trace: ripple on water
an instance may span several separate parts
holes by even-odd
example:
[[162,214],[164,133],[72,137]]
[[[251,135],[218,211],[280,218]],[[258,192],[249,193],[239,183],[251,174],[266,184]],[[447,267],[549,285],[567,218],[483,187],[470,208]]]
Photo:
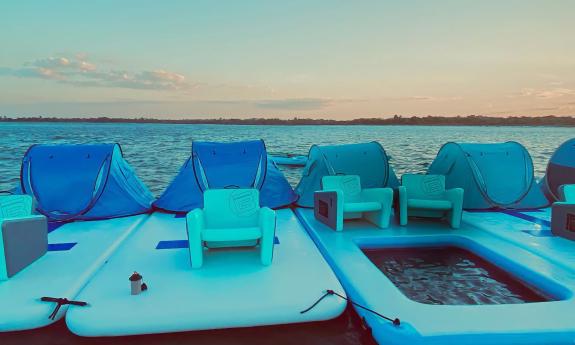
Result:
[[[380,142],[391,157],[391,162],[398,175],[408,172],[424,173],[442,145],[449,141],[472,142],[486,142],[517,141],[525,145],[532,154],[537,178],[543,176],[548,158],[558,145],[573,136],[571,128],[532,127],[489,127],[389,126],[242,126],[206,125],[138,124],[38,123],[0,123],[0,190],[12,188],[19,176],[21,159],[28,147],[36,143],[100,143],[117,142],[121,144],[125,157],[142,179],[156,195],[160,194],[175,175],[190,153],[192,140],[226,141],[264,139],[269,153],[279,153],[307,154],[312,144],[324,145],[376,141]],[[301,169],[285,168],[281,167],[291,184],[295,186],[301,177]]]

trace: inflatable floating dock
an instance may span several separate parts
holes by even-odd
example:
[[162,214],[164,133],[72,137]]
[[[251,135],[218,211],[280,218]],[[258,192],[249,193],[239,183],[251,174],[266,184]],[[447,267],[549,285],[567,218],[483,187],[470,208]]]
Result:
[[[441,224],[425,222],[415,222],[405,227],[394,225],[387,229],[380,229],[369,223],[359,221],[348,224],[344,232],[337,232],[315,219],[312,209],[297,209],[297,214],[337,274],[351,300],[392,319],[399,318],[402,324],[396,326],[391,322],[361,308],[356,309],[372,330],[373,337],[382,344],[443,344],[447,343],[484,344],[518,344],[569,343],[575,339],[575,324],[567,316],[575,306],[575,272],[538,255],[523,247],[475,227],[465,224],[460,229],[452,230]],[[366,250],[404,249],[415,255],[417,251],[428,247],[454,247],[466,249],[501,268],[531,287],[535,287],[547,297],[544,302],[486,305],[439,305],[427,304],[412,300],[403,293],[366,255]],[[569,243],[569,248],[563,247],[563,253],[568,254],[572,263],[575,243]]]
[[[315,208],[297,208],[296,214],[336,273],[357,311],[371,330],[375,339],[382,344],[540,344],[544,343],[567,344],[575,341],[575,323],[567,317],[575,304],[575,242],[552,235],[549,204],[535,180],[530,156],[522,146],[516,143],[471,145],[450,143],[443,147],[425,175],[408,185],[404,175],[394,209],[396,217],[407,224],[402,226],[392,219],[390,225],[368,213],[378,210],[373,204],[373,196],[398,183],[385,155],[376,145],[317,147],[314,151],[323,151],[328,154],[312,155],[296,190],[300,196],[299,205]],[[419,220],[409,216],[409,223],[398,214],[403,207],[420,209],[417,215],[436,217],[439,210],[450,223],[432,220]],[[458,200],[463,207],[473,209],[463,213],[462,222],[453,222],[454,203]],[[464,190],[461,199],[449,199],[446,190]],[[334,179],[338,175],[339,187],[325,183]],[[339,217],[344,217],[343,228],[336,227]],[[371,164],[360,164],[363,157],[370,157]],[[379,206],[392,208],[381,199]],[[374,173],[371,166],[379,166]]]
[[[193,142],[191,154],[164,193],[156,200],[124,160],[119,145],[33,145],[22,160],[21,195],[0,197],[0,297],[5,304],[0,311],[0,332],[43,327],[65,316],[69,330],[84,337],[116,336],[258,326],[326,320],[340,315],[348,303],[352,304],[377,342],[384,344],[572,344],[575,340],[575,323],[570,316],[575,308],[575,181],[571,173],[575,167],[575,146],[572,140],[562,145],[552,157],[542,183],[536,181],[530,154],[519,143],[443,145],[426,175],[406,174],[399,180],[382,145],[375,143],[311,147],[300,181],[294,192],[261,141],[230,143]],[[32,199],[38,214],[32,213]]]
[[103,221],[91,221],[71,223],[55,228],[48,235],[48,244],[47,253],[22,271],[5,281],[0,281],[0,296],[3,306],[0,310],[0,331],[11,331],[31,329],[45,326],[62,318],[69,306],[63,305],[56,314],[50,317],[55,310],[57,303],[40,301],[42,297],[65,298],[69,300],[74,300],[81,289],[88,283],[90,279],[105,263],[114,251],[138,226],[148,216],[143,215]]
[[[339,316],[345,308],[345,300],[332,299],[304,314],[299,313],[315,302],[327,288],[345,294],[336,277],[290,209],[277,210],[277,223],[273,262],[268,266],[260,265],[259,252],[254,249],[214,250],[205,252],[204,265],[199,269],[191,269],[186,232],[186,219],[169,214],[155,213],[146,222],[117,252],[77,298],[90,302],[90,307],[73,307],[68,312],[66,321],[70,331],[83,336],[111,336],[256,326],[325,320]],[[130,295],[127,275],[135,270],[142,274],[148,290],[137,296]]]
[[[35,198],[35,208],[45,216],[39,215],[10,218],[23,204],[10,204],[10,196],[0,196],[0,220],[3,240],[2,261],[8,266],[18,261],[22,262],[29,253],[36,250],[39,258],[12,276],[0,281],[0,295],[3,305],[0,309],[0,331],[10,331],[30,329],[45,326],[63,317],[69,305],[65,300],[73,300],[90,279],[105,263],[118,246],[137,228],[147,215],[126,216],[147,212],[152,201],[152,196],[123,159],[119,145],[34,145],[27,151],[22,163],[21,190]],[[19,241],[18,232],[37,235]],[[45,220],[42,224],[28,222],[35,217]],[[38,251],[37,242],[43,242],[43,250]],[[90,220],[79,222],[67,222],[73,219]],[[90,219],[121,217],[105,220]],[[48,297],[49,301],[42,301],[41,297]],[[29,204],[27,212],[32,211]]]
[[[275,211],[275,235],[273,239],[273,259],[269,265],[262,265],[260,258],[261,244],[204,250],[202,267],[192,268],[193,258],[190,249],[190,221],[184,216],[187,212],[204,208],[206,225],[216,221],[221,225],[230,212],[235,215],[228,226],[237,227],[248,216],[252,207],[284,207],[295,201],[295,194],[281,173],[267,158],[262,140],[230,144],[193,142],[191,155],[166,191],[154,204],[168,213],[154,213],[138,231],[121,247],[78,298],[90,301],[90,308],[71,308],[67,316],[67,325],[73,333],[85,336],[112,336],[268,325],[325,320],[336,317],[344,311],[346,303],[341,299],[334,299],[306,313],[301,313],[329,288],[346,295],[334,274],[289,208],[280,208]],[[127,283],[127,275],[136,269],[143,277],[149,289],[136,296],[130,295]],[[210,210],[203,196],[212,190],[220,190],[219,194],[229,195],[216,210]],[[257,188],[259,199],[254,206],[241,188]],[[243,228],[214,230],[234,233],[239,237]],[[210,221],[209,214],[217,218]],[[247,232],[259,231],[251,228]]]

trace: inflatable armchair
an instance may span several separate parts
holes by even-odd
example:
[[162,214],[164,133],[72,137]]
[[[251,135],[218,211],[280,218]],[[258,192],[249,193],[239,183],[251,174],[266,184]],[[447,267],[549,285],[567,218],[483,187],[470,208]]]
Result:
[[27,195],[8,195],[4,196],[0,196],[0,281],[8,279],[35,261],[46,253],[47,249],[47,221],[44,216],[32,214],[32,198]]
[[446,215],[452,228],[458,228],[461,222],[464,191],[462,188],[445,189],[445,176],[441,175],[428,175],[404,174],[402,177],[402,184],[399,188],[400,224],[406,226],[409,216],[442,218]]
[[390,215],[393,198],[393,190],[390,188],[370,188],[362,189],[361,184],[360,177],[356,175],[343,175],[339,176],[324,176],[322,179],[322,190],[314,193],[314,212],[317,219],[332,227],[337,231],[342,231],[344,220],[349,219],[363,218],[368,221],[381,228],[385,228],[389,226]]
[[203,253],[204,247],[211,248],[252,246],[260,245],[261,255],[261,264],[270,265],[272,261],[275,231],[276,214],[272,209],[259,206],[259,191],[255,189],[213,189],[204,192],[204,204],[203,209],[195,209],[188,213],[186,217],[190,255],[192,268],[200,268],[203,263]]
[[575,240],[575,184],[570,185],[562,185],[559,189],[559,193],[564,201],[553,203],[552,208],[551,227],[553,234],[573,240]]

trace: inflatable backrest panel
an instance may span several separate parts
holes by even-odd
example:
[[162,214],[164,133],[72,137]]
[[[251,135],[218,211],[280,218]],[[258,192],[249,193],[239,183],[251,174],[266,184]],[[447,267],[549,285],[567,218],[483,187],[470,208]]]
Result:
[[4,196],[0,196],[0,219],[7,218],[18,218],[25,217],[31,215],[32,211],[32,207],[33,201],[31,197],[27,195],[8,195]]
[[207,228],[227,228],[255,226],[258,224],[259,208],[259,192],[255,189],[221,189],[217,190],[214,189],[204,192],[204,214]]
[[402,186],[406,187],[408,198],[422,199],[437,198],[443,197],[445,190],[445,176],[441,175],[430,175],[408,174],[404,174],[402,177]]
[[322,179],[322,185],[324,190],[341,190],[343,193],[345,202],[351,202],[360,201],[361,197],[361,184],[360,177],[356,175],[346,175],[342,176],[324,176]]

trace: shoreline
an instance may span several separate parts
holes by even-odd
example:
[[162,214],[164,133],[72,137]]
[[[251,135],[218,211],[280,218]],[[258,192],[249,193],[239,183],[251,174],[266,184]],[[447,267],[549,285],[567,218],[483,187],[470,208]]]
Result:
[[455,117],[432,116],[420,117],[416,116],[410,117],[395,116],[390,118],[361,118],[349,120],[338,120],[299,118],[285,119],[273,118],[265,119],[259,118],[237,119],[233,118],[199,119],[176,119],[138,118],[121,118],[99,117],[78,118],[44,117],[0,117],[0,123],[108,123],[183,124],[230,125],[290,126],[306,125],[333,126],[347,125],[352,126],[391,126],[396,125],[419,126],[531,126],[562,127],[575,127],[575,117],[569,116],[562,117],[558,116],[528,117],[527,116],[498,118],[494,117],[472,115],[463,117],[459,116]]

